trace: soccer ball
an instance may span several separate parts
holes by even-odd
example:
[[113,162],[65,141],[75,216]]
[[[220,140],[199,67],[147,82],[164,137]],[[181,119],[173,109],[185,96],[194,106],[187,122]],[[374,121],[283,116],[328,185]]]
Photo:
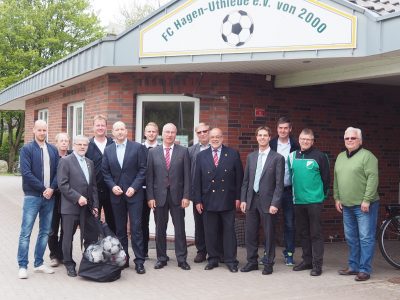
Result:
[[85,256],[90,262],[97,263],[104,261],[105,261],[105,258],[103,254],[103,248],[101,245],[95,244],[91,244],[93,245],[89,245],[85,252]]
[[252,19],[243,9],[238,11],[234,11],[226,15],[222,22],[221,33],[222,31],[222,39],[228,44],[235,47],[239,47],[245,44],[251,37],[254,31],[254,24]]
[[110,262],[121,267],[123,267],[125,265],[127,257],[125,251],[121,249],[118,253],[111,256],[110,258]]
[[102,245],[105,255],[108,256],[115,254],[117,254],[120,250],[122,248],[120,243],[118,239],[114,237],[110,236],[106,236],[102,241]]

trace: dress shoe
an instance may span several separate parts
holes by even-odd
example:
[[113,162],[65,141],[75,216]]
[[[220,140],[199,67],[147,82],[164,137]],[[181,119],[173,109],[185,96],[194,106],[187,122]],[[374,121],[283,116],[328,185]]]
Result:
[[359,272],[351,270],[352,269],[347,268],[345,269],[343,269],[338,271],[339,275],[358,275]]
[[76,277],[77,275],[76,271],[74,266],[70,265],[71,266],[66,266],[67,271],[67,275],[71,277]]
[[262,272],[263,275],[269,275],[273,273],[273,266],[269,264],[265,265],[264,264],[264,268]]
[[194,263],[200,263],[206,260],[206,254],[201,252],[199,252],[194,259]]
[[259,268],[258,269],[258,264],[254,264],[248,263],[247,264],[239,270],[242,272],[249,272],[254,270],[258,270]]
[[235,265],[227,265],[230,272],[234,273],[238,272],[238,267]]
[[145,269],[143,264],[137,264],[135,267],[135,269],[138,275],[139,274],[145,274]]
[[179,267],[184,270],[190,270],[191,268],[189,264],[185,261],[181,262],[178,263],[178,267]]
[[319,267],[313,267],[310,273],[311,276],[320,276],[322,273],[322,268],[318,266]]
[[293,267],[293,271],[301,271],[311,269],[313,268],[312,264],[308,264],[303,261],[297,265]]
[[360,272],[356,275],[355,280],[356,281],[365,281],[369,279],[370,279],[370,275],[366,273],[362,272]]
[[205,266],[204,270],[211,270],[218,267],[218,263],[209,263]]
[[129,268],[129,259],[126,259],[126,261],[123,267],[123,269]]
[[154,269],[161,269],[168,264],[167,263],[166,261],[157,261],[154,267]]

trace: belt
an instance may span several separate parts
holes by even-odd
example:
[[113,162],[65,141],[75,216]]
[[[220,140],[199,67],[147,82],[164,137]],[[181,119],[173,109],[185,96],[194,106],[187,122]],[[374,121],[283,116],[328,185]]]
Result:
[[292,191],[292,186],[290,185],[291,186],[286,186],[284,187],[284,191]]

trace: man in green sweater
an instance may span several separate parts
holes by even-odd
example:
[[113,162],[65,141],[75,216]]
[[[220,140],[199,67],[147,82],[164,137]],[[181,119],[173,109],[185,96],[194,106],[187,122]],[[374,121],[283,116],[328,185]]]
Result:
[[372,269],[371,265],[374,253],[375,243],[375,235],[379,205],[378,184],[378,159],[370,152],[362,147],[362,136],[361,129],[350,127],[345,130],[344,137],[345,146],[347,150],[339,154],[336,161],[334,171],[334,193],[335,205],[338,212],[343,213],[343,220],[345,237],[349,248],[348,267],[339,271],[339,275],[356,275],[355,281],[364,281],[369,279]]
[[302,262],[292,268],[295,271],[301,271],[311,269],[310,276],[318,276],[322,274],[322,269],[324,249],[324,240],[322,232],[321,219],[321,213],[323,206],[323,202],[327,197],[330,180],[329,163],[327,156],[323,153],[313,147],[314,141],[314,135],[312,129],[303,129],[299,137],[300,151],[295,151],[290,154],[288,160],[289,169],[292,177],[293,199],[295,206],[295,211],[296,229],[300,237],[302,248]]

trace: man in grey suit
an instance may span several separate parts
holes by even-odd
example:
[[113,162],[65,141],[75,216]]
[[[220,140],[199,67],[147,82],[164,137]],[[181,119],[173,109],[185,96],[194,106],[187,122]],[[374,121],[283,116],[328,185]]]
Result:
[[176,125],[169,123],[164,125],[162,133],[163,141],[163,145],[158,146],[150,150],[148,156],[146,183],[148,204],[150,208],[154,210],[155,214],[156,232],[156,241],[157,261],[154,267],[156,269],[160,269],[167,265],[166,242],[166,232],[168,221],[168,214],[170,212],[174,226],[175,234],[175,252],[179,267],[184,270],[190,270],[190,266],[187,262],[187,251],[185,227],[185,209],[189,204],[189,199],[191,179],[190,174],[190,160],[187,148],[174,144],[176,138],[177,130]]
[[245,239],[247,254],[247,264],[241,270],[241,272],[247,272],[258,269],[258,232],[260,221],[263,228],[265,241],[264,248],[264,256],[262,260],[264,266],[263,275],[267,275],[272,274],[275,255],[275,225],[276,215],[281,204],[281,197],[283,192],[284,182],[285,160],[283,156],[270,149],[269,144],[271,136],[271,131],[269,127],[263,126],[256,129],[256,136],[259,148],[258,150],[253,152],[248,155],[241,192],[241,211],[246,214],[246,220]]
[[76,277],[75,263],[72,257],[72,246],[73,236],[79,224],[81,232],[81,242],[84,237],[86,247],[97,240],[97,234],[96,225],[93,221],[94,219],[91,214],[97,217],[99,205],[94,167],[93,161],[85,157],[89,142],[88,138],[84,136],[75,136],[73,146],[73,153],[59,160],[57,172],[57,177],[59,189],[61,193],[61,203],[62,225],[64,233],[62,244],[63,256],[64,263],[69,277]]
[[[210,147],[209,140],[209,134],[210,126],[204,123],[200,123],[195,127],[195,131],[197,135],[199,142],[188,148],[191,164],[192,185],[191,194],[191,199],[194,200],[194,192],[193,187],[195,174],[196,164],[196,160],[197,156],[200,152],[209,148]],[[197,210],[195,204],[193,204],[193,212],[195,227],[195,245],[197,249],[197,254],[193,261],[196,263],[200,263],[206,260],[207,253],[205,239],[204,226],[203,217]]]

